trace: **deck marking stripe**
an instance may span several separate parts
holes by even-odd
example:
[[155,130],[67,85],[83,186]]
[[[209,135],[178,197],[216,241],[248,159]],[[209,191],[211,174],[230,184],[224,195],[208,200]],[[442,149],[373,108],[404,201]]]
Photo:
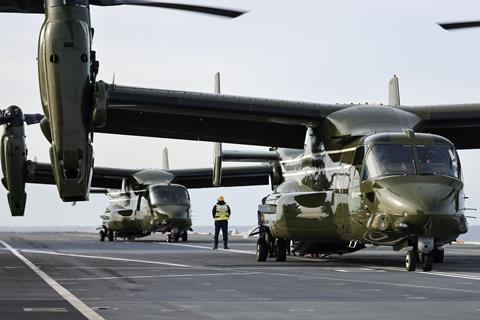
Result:
[[223,249],[219,248],[214,250],[210,247],[195,245],[184,244],[174,243],[159,243],[162,245],[179,246],[184,247],[188,247],[200,249],[203,249],[211,251],[219,251],[237,253],[248,254],[253,255],[257,253],[254,251],[243,250],[233,249]]
[[79,254],[62,253],[60,252],[47,251],[35,250],[22,249],[19,251],[30,253],[35,253],[53,255],[66,256],[82,258],[95,259],[107,260],[116,261],[133,262],[151,264],[170,266],[175,267],[192,268],[195,266],[190,265],[171,263],[154,261],[123,258],[108,257],[102,256],[83,255]]
[[22,261],[43,280],[63,298],[68,302],[83,315],[90,320],[103,320],[105,319],[89,307],[82,301],[62,286],[47,274],[25,257],[7,243],[1,240],[0,239],[0,243],[19,259]]
[[[406,287],[422,289],[431,289],[445,291],[463,292],[470,293],[480,294],[480,291],[452,288],[431,286],[417,285],[402,283],[395,283],[379,281],[380,282],[374,281],[359,280],[353,279],[337,278],[325,276],[310,276],[301,276],[305,278],[324,280],[328,280],[340,282],[360,283],[367,284],[384,285],[400,287]],[[279,276],[294,277],[298,277],[298,275],[279,273],[264,272],[265,275]]]
[[254,275],[261,275],[263,272],[237,272],[233,273],[216,273],[182,274],[160,275],[133,276],[121,276],[101,277],[79,278],[67,278],[55,279],[58,281],[79,281],[100,280],[104,280],[127,279],[138,279],[161,278],[170,278],[193,277],[200,277],[219,276]]

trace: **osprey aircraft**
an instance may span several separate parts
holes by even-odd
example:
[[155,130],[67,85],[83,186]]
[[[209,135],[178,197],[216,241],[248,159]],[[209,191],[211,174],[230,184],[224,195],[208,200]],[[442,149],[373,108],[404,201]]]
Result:
[[[41,28],[38,43],[38,71],[41,101],[45,117],[41,121],[40,125],[43,133],[51,145],[49,152],[55,180],[60,196],[64,201],[81,201],[88,200],[92,169],[94,161],[92,144],[94,128],[106,125],[106,93],[104,84],[95,82],[99,67],[95,51],[91,50],[94,33],[90,18],[90,6],[107,6],[130,5],[173,9],[206,14],[229,18],[235,18],[245,13],[241,11],[193,5],[141,0],[1,0],[0,5],[0,12],[8,12],[28,14],[45,14],[45,20]],[[22,199],[12,199],[19,205]]]
[[253,161],[268,162],[272,165],[271,183],[273,191],[259,208],[261,219],[258,232],[260,236],[257,245],[257,260],[264,261],[269,248],[268,242],[273,243],[277,261],[285,260],[286,238],[299,243],[305,251],[333,254],[341,254],[362,249],[366,244],[391,246],[396,250],[409,248],[404,262],[408,271],[415,270],[418,262],[426,272],[433,268],[433,262],[442,262],[444,255],[443,246],[467,231],[465,200],[460,159],[456,149],[470,149],[480,147],[479,141],[471,138],[480,130],[480,104],[413,106],[401,106],[397,80],[395,76],[390,83],[390,97],[388,105],[322,104],[167,90],[146,89],[104,84],[108,96],[106,113],[108,121],[104,127],[94,129],[98,132],[145,136],[200,140],[270,146],[270,151],[221,151],[221,145],[216,145],[213,181],[222,186],[222,161]]

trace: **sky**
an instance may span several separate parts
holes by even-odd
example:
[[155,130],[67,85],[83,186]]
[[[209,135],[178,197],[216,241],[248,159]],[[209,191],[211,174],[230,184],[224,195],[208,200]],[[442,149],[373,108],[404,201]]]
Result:
[[[250,1],[192,1],[196,4],[207,4],[250,11],[241,17],[233,20],[163,9],[121,6],[91,9],[92,24],[95,29],[94,49],[100,62],[99,80],[112,81],[114,75],[116,84],[153,88],[206,92],[212,92],[214,72],[222,74],[222,93],[236,95],[328,103],[386,103],[388,99],[387,81],[396,73],[400,79],[401,104],[414,105],[480,102],[480,41],[480,28],[449,33],[438,27],[437,22],[464,20],[480,20],[480,1],[411,1],[350,0],[328,1]],[[41,15],[0,14],[0,108],[18,104],[26,113],[41,112],[36,61],[38,35],[43,19]],[[204,142],[94,134],[95,165],[122,168],[160,168],[162,163],[162,149],[168,146],[171,168],[211,167],[213,162],[213,143]],[[24,217],[10,217],[5,189],[0,188],[0,227],[88,225],[100,225],[99,216],[109,204],[104,196],[92,195],[90,201],[73,205],[61,202],[55,186],[27,185],[27,205]],[[191,190],[194,225],[212,225],[211,209],[218,195],[223,194],[232,209],[231,225],[255,225],[256,209],[260,199],[270,191],[269,186],[245,187]],[[480,150],[460,151],[468,208],[480,208]],[[37,125],[27,128],[27,141],[30,158],[48,163],[48,144]],[[224,149],[254,148],[249,146],[225,145]]]

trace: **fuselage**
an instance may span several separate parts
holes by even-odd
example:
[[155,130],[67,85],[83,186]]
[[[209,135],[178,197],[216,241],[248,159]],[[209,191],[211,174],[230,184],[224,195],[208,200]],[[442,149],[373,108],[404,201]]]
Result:
[[347,243],[355,241],[361,244],[391,245],[398,249],[405,247],[416,237],[433,237],[436,246],[440,246],[456,239],[458,235],[468,230],[464,213],[464,195],[460,163],[453,144],[443,137],[427,134],[416,134],[412,132],[384,133],[350,139],[327,146],[324,142],[318,142],[311,130],[307,133],[306,146],[304,152],[290,152],[290,157],[285,153],[280,163],[285,181],[265,200],[269,212],[263,212],[263,221],[274,237],[310,242]]

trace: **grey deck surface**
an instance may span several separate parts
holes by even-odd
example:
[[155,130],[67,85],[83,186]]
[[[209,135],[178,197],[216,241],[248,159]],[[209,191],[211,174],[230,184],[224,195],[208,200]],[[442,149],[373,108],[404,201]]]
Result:
[[[95,235],[68,233],[0,233],[0,238],[11,246],[102,317],[110,319],[322,319],[480,319],[480,246],[447,246],[444,264],[435,264],[432,272],[404,272],[404,252],[396,253],[387,248],[369,248],[353,254],[327,259],[295,257],[288,257],[286,262],[269,261],[265,263],[255,263],[255,239],[246,240],[238,237],[231,239],[229,251],[211,250],[212,241],[209,236],[191,236],[188,243],[168,244],[161,235],[130,242],[99,242]],[[0,244],[0,319],[82,319],[86,318],[24,263]]]

